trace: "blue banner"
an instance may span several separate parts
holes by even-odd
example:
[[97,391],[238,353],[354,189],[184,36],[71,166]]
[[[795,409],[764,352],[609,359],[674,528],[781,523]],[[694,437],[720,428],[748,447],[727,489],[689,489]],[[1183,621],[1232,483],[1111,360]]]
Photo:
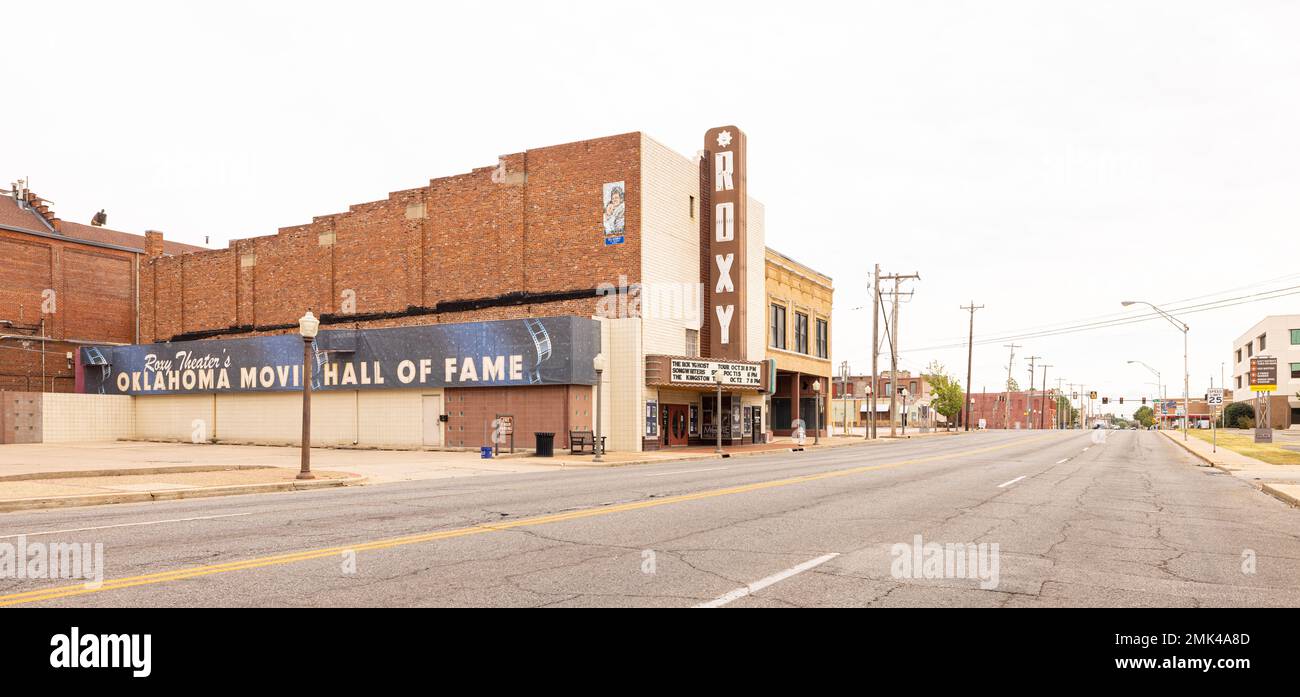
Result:
[[[576,384],[595,385],[594,358],[599,351],[599,323],[588,317],[553,317],[379,329],[322,330],[312,346],[311,377],[313,389],[335,390]],[[114,395],[179,394],[301,390],[304,370],[304,341],[297,333],[266,336],[124,346],[97,346],[81,348],[85,392]]]

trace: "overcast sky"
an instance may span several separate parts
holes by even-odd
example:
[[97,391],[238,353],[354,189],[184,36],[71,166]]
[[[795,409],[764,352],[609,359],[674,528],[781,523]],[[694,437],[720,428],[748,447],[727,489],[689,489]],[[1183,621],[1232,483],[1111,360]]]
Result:
[[[1281,2],[1074,2],[686,3],[222,3],[192,8],[189,3],[4,3],[6,73],[0,160],[4,184],[25,175],[63,218],[86,223],[102,207],[116,230],[161,229],[170,239],[221,246],[477,167],[524,149],[637,130],[691,155],[711,126],[735,123],[749,134],[751,193],[767,205],[767,244],[835,278],[834,359],[868,371],[869,324],[867,272],[878,261],[889,272],[921,272],[914,299],[902,307],[902,366],[916,371],[935,358],[964,379],[965,348],[931,349],[962,341],[968,325],[959,305],[977,302],[976,339],[1124,313],[1119,301],[1131,298],[1161,303],[1300,285],[1300,41],[1300,4]],[[1151,323],[1022,341],[1014,373],[1023,385],[1029,377],[1022,356],[1045,356],[1052,386],[1058,376],[1131,397],[1154,393],[1149,372],[1125,362],[1140,359],[1163,371],[1171,395],[1181,394],[1182,340],[1169,323]],[[1264,314],[1300,313],[1300,295],[1190,316],[1192,393],[1201,394],[1229,358],[1233,340]],[[976,347],[974,388],[997,390],[1005,379],[1008,352],[997,342]]]

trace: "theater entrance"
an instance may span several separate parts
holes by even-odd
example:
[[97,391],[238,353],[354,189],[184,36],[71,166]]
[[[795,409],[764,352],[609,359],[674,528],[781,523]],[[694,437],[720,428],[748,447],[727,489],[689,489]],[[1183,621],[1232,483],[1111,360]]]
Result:
[[661,441],[664,446],[684,446],[689,444],[689,405],[665,404],[662,408],[662,437]]

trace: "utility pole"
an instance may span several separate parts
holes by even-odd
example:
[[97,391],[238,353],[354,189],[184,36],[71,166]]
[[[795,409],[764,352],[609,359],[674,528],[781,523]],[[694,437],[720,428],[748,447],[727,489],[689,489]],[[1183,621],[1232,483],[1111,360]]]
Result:
[[1035,361],[1043,357],[1031,356],[1028,359],[1030,363],[1028,389],[1026,393],[1026,430],[1033,430],[1033,417],[1034,413],[1033,406],[1033,396],[1036,373]]
[[899,308],[901,293],[901,282],[905,280],[920,280],[919,272],[905,275],[899,274],[889,274],[878,277],[887,280],[893,280],[894,288],[892,292],[893,300],[889,330],[890,340],[891,375],[890,382],[891,386],[890,395],[890,437],[897,437],[897,415],[898,378]]
[[973,324],[975,312],[979,309],[983,309],[984,305],[976,306],[972,300],[970,305],[961,307],[961,309],[970,311],[970,323],[968,343],[968,367],[966,383],[966,387],[962,412],[965,416],[964,421],[964,430],[970,432],[971,409],[972,375],[973,353]]
[[1056,426],[1057,430],[1063,430],[1064,428],[1063,411],[1069,411],[1061,409],[1060,400],[1062,396],[1065,378],[1059,377],[1057,378],[1058,386],[1057,395],[1055,400],[1056,412],[1057,416],[1056,421]]
[[1046,364],[1042,366],[1044,372],[1043,377],[1042,397],[1040,405],[1039,426],[1040,430],[1046,430],[1046,411],[1048,394],[1047,391],[1047,369],[1054,366]]
[[1010,413],[1012,374],[1014,363],[1015,349],[1022,346],[1012,344],[1003,346],[1010,349],[1010,354],[1008,366],[1008,376],[1006,384],[1005,393],[1006,399],[1005,410],[1004,429],[1010,429]]
[[863,437],[871,439],[878,438],[876,399],[876,392],[879,384],[878,375],[879,340],[880,294],[880,265],[876,264],[874,270],[872,299],[873,303],[871,360],[872,380],[869,390],[870,421]]

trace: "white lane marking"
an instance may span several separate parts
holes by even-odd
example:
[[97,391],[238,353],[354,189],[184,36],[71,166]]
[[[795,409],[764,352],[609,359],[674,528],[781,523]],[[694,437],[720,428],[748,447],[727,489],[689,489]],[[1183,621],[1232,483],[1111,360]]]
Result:
[[1067,462],[1071,459],[1069,458],[1065,458],[1055,463],[1056,464],[1062,464]]
[[1022,476],[1007,482],[998,486],[998,488],[1004,488],[1010,486],[1027,478],[1027,474],[1026,476]]
[[725,470],[730,469],[727,467],[717,467],[713,468],[710,468],[674,471],[649,474],[644,476],[651,477],[668,476],[678,474],[698,473]]
[[803,563],[730,592],[714,600],[697,605],[696,608],[717,608],[749,595],[777,583],[821,565],[839,556],[839,553],[831,553]]
[[11,539],[19,537],[28,537],[67,533],[139,526],[198,521],[253,515],[253,511],[252,512],[238,513],[167,520],[127,523],[90,527],[21,533],[10,535],[0,536],[0,539]]

